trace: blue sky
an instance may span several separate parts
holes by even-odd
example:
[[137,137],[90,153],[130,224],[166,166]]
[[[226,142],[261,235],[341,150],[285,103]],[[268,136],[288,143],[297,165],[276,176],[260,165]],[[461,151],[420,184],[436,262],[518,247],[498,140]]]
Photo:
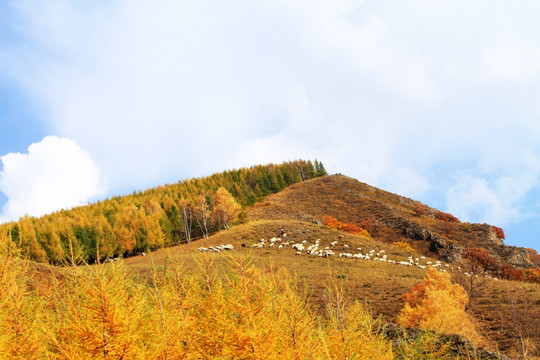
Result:
[[36,215],[114,195],[243,166],[301,158],[320,159],[330,172],[344,173],[366,183],[419,200],[470,222],[485,222],[504,227],[509,244],[540,248],[540,28],[537,24],[538,1],[522,1],[519,7],[504,1],[418,1],[403,2],[336,0],[231,1],[221,4],[211,1],[100,1],[88,3],[71,0],[46,1],[24,0],[0,3],[0,219],[15,219],[26,213]]

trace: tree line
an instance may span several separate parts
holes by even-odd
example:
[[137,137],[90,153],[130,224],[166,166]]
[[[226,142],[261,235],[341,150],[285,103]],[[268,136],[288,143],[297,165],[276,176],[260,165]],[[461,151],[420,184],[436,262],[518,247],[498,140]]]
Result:
[[270,194],[277,193],[289,185],[328,174],[320,161],[295,160],[278,164],[261,165],[218,173],[202,178],[189,179],[176,183],[133,193],[125,196],[119,196],[69,210],[62,210],[39,218],[24,216],[17,221],[0,225],[0,241],[9,243],[20,249],[21,256],[36,261],[57,264],[75,264],[100,262],[109,258],[129,256],[165,247],[189,242],[193,239],[204,238],[218,231],[228,228],[231,224],[246,219],[242,209],[255,203]]

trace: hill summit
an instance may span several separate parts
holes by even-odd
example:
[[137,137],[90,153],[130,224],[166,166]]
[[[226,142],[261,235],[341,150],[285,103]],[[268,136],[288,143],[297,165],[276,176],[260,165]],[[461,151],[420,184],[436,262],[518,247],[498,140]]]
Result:
[[523,267],[532,267],[528,249],[505,245],[502,229],[486,224],[474,224],[461,222],[455,217],[411,199],[376,188],[341,174],[337,174],[295,184],[280,192],[267,197],[264,201],[249,208],[247,212],[249,219],[275,219],[288,220],[292,219],[309,221],[319,224],[324,223],[325,216],[331,216],[344,222],[357,224],[369,231],[373,239],[388,243],[400,242],[410,244],[412,248],[425,255],[438,258],[448,262],[461,261],[463,249],[469,247],[479,247],[487,249],[497,260],[504,264]]

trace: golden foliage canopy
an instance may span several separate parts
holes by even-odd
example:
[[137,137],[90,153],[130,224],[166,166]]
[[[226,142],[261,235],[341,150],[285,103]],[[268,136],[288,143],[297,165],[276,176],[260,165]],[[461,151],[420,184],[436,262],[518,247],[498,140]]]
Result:
[[403,299],[405,303],[404,307],[399,315],[398,322],[405,327],[418,327],[442,332],[452,334],[459,334],[464,336],[476,345],[480,345],[484,342],[477,330],[477,326],[474,319],[470,314],[466,312],[466,307],[468,300],[467,294],[464,288],[458,284],[452,283],[448,274],[435,269],[429,269],[427,274],[422,283],[415,286],[410,292],[403,295]]

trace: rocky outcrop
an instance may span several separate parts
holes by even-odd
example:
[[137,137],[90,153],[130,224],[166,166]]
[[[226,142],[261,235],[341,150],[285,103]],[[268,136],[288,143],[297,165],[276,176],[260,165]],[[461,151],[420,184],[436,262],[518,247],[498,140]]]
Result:
[[532,265],[529,253],[525,248],[518,247],[505,245],[501,245],[497,249],[503,260],[513,265],[521,267],[526,267]]
[[430,250],[438,255],[441,260],[448,262],[452,262],[456,261],[460,262],[463,260],[461,255],[462,251],[462,247],[456,244],[452,243],[445,239],[439,237],[432,233],[431,232],[430,241]]
[[497,237],[495,229],[490,225],[486,224],[479,224],[476,226],[479,226],[481,230],[485,235],[485,239],[488,243],[498,245],[504,245],[503,240]]
[[392,222],[401,228],[403,234],[407,237],[413,240],[423,240],[429,242],[429,247],[430,251],[438,255],[440,259],[447,262],[462,261],[461,252],[462,254],[462,247],[458,245],[440,237],[429,230],[415,223],[406,220],[402,218],[394,218]]
[[398,216],[394,216],[385,220],[385,225],[392,228],[401,230],[402,234],[406,237],[413,240],[428,240],[430,236],[430,231],[423,227],[419,225],[404,218]]

